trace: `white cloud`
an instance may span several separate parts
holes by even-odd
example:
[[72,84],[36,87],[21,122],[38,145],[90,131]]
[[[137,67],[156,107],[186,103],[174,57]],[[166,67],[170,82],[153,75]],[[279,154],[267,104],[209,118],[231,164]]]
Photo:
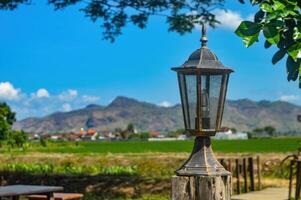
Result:
[[58,95],[58,98],[63,101],[72,101],[77,97],[78,93],[78,91],[76,90],[70,89],[66,91],[65,91]]
[[219,9],[214,12],[215,16],[216,14],[216,18],[220,23],[220,24],[216,26],[221,27],[226,29],[235,30],[244,19],[243,18],[239,12],[230,10],[223,10]]
[[96,102],[100,100],[100,97],[96,96],[83,95],[82,98],[83,101],[87,103],[91,103]]
[[69,89],[68,92],[69,95],[75,97],[78,95],[78,91],[77,90]]
[[0,82],[0,99],[7,100],[15,100],[19,99],[20,95],[20,89],[13,88],[15,87],[9,82]]
[[21,89],[16,89],[11,82],[0,82],[0,101],[3,100],[9,104],[13,111],[17,113],[17,118],[20,120],[29,117],[38,117],[45,116],[58,111],[63,111],[67,112],[75,109],[79,109],[85,107],[89,104],[96,103],[100,100],[99,96],[88,95],[86,94],[81,95],[77,90],[71,89],[63,91],[57,94],[50,94],[47,89],[41,88],[33,93],[26,93],[21,91]]
[[301,99],[301,96],[299,95],[283,95],[279,98],[281,101],[285,101],[295,103],[300,103]]
[[48,91],[46,89],[42,88],[40,89],[36,92],[36,96],[39,98],[46,98],[50,97],[50,95]]
[[[215,25],[217,26],[217,27],[233,31],[234,30],[238,27],[241,22],[242,21],[247,20],[252,21],[254,17],[253,13],[246,17],[243,17],[240,12],[232,10],[216,9],[217,10],[213,11],[213,15],[214,13],[216,18],[220,23]],[[195,24],[195,27],[199,30],[203,29],[201,28],[203,27],[199,24]],[[193,15],[195,13],[193,12],[192,12]],[[189,13],[190,14],[192,13],[191,12]]]
[[162,107],[170,107],[173,105],[171,103],[167,101],[164,101],[158,104],[158,105]]
[[68,112],[72,110],[72,108],[70,104],[66,103],[62,105],[62,107],[63,111]]

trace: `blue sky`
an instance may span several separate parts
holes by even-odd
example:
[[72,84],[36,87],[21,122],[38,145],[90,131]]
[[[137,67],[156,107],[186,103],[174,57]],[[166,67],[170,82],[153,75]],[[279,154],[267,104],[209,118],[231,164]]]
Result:
[[[30,6],[23,6],[13,12],[5,11],[0,12],[1,35],[0,40],[0,100],[7,101],[18,114],[19,119],[30,116],[42,116],[57,111],[67,111],[85,106],[90,103],[109,104],[116,96],[123,95],[165,106],[172,105],[179,102],[176,74],[169,68],[181,65],[195,49],[199,48],[200,31],[196,28],[192,33],[182,36],[167,31],[168,27],[163,18],[153,17],[148,24],[147,29],[141,30],[130,25],[125,28],[122,35],[113,43],[102,40],[100,24],[93,23],[74,7],[61,11],[55,11],[43,1],[36,1]],[[251,18],[256,9],[247,4],[243,5],[235,1],[228,0],[226,7],[229,11],[215,10],[222,23],[217,29],[208,29],[209,47],[217,55],[224,65],[232,67],[235,71],[230,80],[228,92],[228,99],[236,99],[247,98],[255,100],[284,100],[301,105],[301,95],[296,82],[287,82],[284,61],[274,66],[270,61],[275,49],[264,50],[262,41],[247,49],[243,45],[241,40],[233,32],[240,20]]]

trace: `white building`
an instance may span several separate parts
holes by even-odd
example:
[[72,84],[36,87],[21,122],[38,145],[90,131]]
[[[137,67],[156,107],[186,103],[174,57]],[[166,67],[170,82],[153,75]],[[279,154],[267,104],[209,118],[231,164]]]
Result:
[[231,130],[230,130],[226,132],[217,132],[215,137],[213,137],[214,139],[221,140],[247,140],[248,138],[248,134],[246,133],[240,132],[234,133],[233,134]]

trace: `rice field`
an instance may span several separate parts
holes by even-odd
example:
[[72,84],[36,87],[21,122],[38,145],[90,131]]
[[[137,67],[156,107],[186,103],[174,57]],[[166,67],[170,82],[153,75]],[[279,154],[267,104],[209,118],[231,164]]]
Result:
[[[32,152],[49,153],[59,153],[92,154],[122,153],[148,153],[152,152],[165,153],[191,152],[193,145],[193,140],[187,140],[185,141],[154,141],[150,142],[146,141],[127,141],[105,142],[48,142],[47,147],[41,147],[38,143],[32,144],[28,151]],[[226,153],[262,153],[281,152],[283,153],[295,151],[301,146],[301,138],[297,137],[293,137],[289,138],[258,139],[242,140],[213,140],[213,149],[215,152]]]

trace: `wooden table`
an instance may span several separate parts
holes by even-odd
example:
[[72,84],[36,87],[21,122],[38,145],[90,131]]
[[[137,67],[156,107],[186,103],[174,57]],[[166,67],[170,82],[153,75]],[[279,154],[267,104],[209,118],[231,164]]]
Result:
[[11,185],[7,186],[1,186],[0,189],[0,200],[1,200],[2,197],[10,197],[14,200],[18,200],[20,196],[27,195],[38,194],[42,194],[47,195],[47,199],[50,200],[53,195],[54,192],[58,192],[63,191],[63,187],[51,186],[45,186],[27,185]]

